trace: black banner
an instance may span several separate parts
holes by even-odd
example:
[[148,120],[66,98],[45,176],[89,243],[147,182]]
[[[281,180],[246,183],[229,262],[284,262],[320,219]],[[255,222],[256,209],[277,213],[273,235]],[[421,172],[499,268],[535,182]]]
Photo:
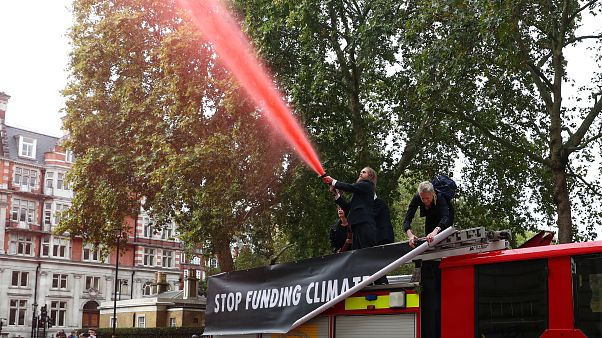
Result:
[[407,243],[391,244],[314,258],[293,263],[281,264],[211,276],[208,281],[208,290],[205,335],[245,334],[256,333],[287,333],[296,321],[325,303],[331,300],[411,251]]

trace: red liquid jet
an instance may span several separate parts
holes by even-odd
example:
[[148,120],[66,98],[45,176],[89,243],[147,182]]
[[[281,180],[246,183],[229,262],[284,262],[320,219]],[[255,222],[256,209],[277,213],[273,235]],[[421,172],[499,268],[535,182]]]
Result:
[[306,163],[319,175],[323,175],[325,172],[316,153],[303,130],[283,100],[281,94],[276,88],[266,69],[262,65],[248,40],[241,30],[239,26],[227,9],[219,0],[179,0],[180,5],[190,11],[192,21],[203,34],[204,38],[213,44],[214,49],[222,61],[258,106],[262,108],[271,125],[276,129],[295,150],[302,160]]

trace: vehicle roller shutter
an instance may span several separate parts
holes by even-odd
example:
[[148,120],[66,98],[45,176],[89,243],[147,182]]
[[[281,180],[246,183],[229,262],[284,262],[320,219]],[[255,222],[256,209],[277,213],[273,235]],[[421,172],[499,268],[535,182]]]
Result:
[[399,314],[397,315],[368,315],[346,316],[337,316],[335,323],[335,338],[363,338],[367,337],[374,338],[415,338],[415,314]]
[[319,338],[329,338],[329,318],[327,316],[315,318],[308,322],[289,332],[285,335],[277,335],[279,334],[268,335],[264,334],[261,338],[277,338],[294,338],[304,337]]

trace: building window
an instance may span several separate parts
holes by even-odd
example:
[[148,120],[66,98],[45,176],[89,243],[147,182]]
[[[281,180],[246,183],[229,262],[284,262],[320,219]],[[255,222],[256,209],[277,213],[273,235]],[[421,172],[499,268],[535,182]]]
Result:
[[67,289],[67,283],[68,275],[64,274],[53,274],[52,284],[52,288],[57,289]]
[[74,153],[72,151],[68,150],[66,150],[65,155],[65,161],[68,163],[73,163],[74,161]]
[[92,245],[88,244],[84,246],[83,251],[83,259],[84,261],[95,262],[99,262],[100,260],[100,249],[98,248],[94,248]]
[[63,203],[58,203],[58,201],[55,205],[54,218],[54,225],[59,225],[62,218],[65,211],[69,208],[69,204]]
[[27,300],[11,299],[10,302],[9,316],[9,320],[8,325],[21,326],[25,325],[25,320],[27,308]]
[[162,266],[165,268],[169,268],[173,267],[173,263],[174,259],[173,260],[174,254],[174,252],[170,250],[163,250],[162,261]]
[[66,190],[68,189],[65,181],[65,173],[59,173],[61,172],[57,173],[57,182],[56,186],[58,190]]
[[22,187],[26,187],[28,186],[33,187],[37,185],[38,171],[34,169],[30,169],[18,167],[15,167],[14,172],[14,184]]
[[33,201],[26,200],[14,198],[12,202],[12,220],[15,221],[24,222],[35,223],[36,203]]
[[137,327],[141,328],[145,328],[145,316],[138,316],[138,318]]
[[149,296],[153,294],[152,284],[151,282],[147,282],[143,285],[142,290],[143,297],[144,296]]
[[155,256],[155,249],[148,248],[144,248],[143,263],[144,266],[154,266],[156,261]]
[[31,256],[33,253],[33,242],[32,237],[28,236],[11,234],[10,251],[11,254],[18,255]]
[[44,205],[44,225],[49,226],[51,225],[52,207],[52,203],[50,203],[46,202]]
[[46,172],[45,177],[46,175],[45,182],[46,182],[45,185],[46,188],[53,188],[54,186],[54,172]]
[[161,237],[164,240],[168,240],[173,239],[174,235],[173,233],[174,231],[173,226],[172,224],[168,224],[163,227]]
[[65,326],[65,320],[67,308],[67,302],[63,301],[51,301],[50,313],[50,317],[53,319],[56,326],[61,327]]
[[85,283],[85,288],[86,290],[93,289],[100,290],[100,277],[94,276],[86,276]]
[[114,317],[110,317],[110,327],[117,327],[117,318]]
[[211,268],[216,268],[218,267],[218,263],[217,259],[212,257],[213,258],[209,258],[207,262],[207,266]]
[[176,318],[173,318],[173,317],[169,319],[169,326],[172,327],[176,327]]
[[24,157],[31,158],[35,158],[37,140],[35,139],[22,136],[20,136],[19,141],[19,156]]
[[11,286],[20,287],[27,287],[28,285],[28,278],[29,274],[28,272],[20,271],[12,271],[12,273]]
[[66,238],[60,238],[47,236],[42,239],[42,250],[41,254],[42,256],[58,258],[70,258],[70,240]]
[[142,220],[143,228],[143,237],[146,238],[152,238],[154,230],[153,228],[153,224],[151,222],[149,217],[148,216],[144,216]]

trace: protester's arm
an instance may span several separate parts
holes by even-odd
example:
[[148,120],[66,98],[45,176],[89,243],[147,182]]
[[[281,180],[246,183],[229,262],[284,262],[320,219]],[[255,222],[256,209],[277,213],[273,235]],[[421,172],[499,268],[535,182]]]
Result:
[[412,248],[415,247],[415,243],[416,237],[411,230],[411,223],[419,206],[420,199],[417,193],[413,197],[409,205],[404,219],[403,228],[407,235],[409,239],[409,244]]
[[335,180],[333,180],[332,185],[336,188],[347,192],[356,193],[372,193],[372,186],[370,182],[368,181],[361,181],[351,184]]

